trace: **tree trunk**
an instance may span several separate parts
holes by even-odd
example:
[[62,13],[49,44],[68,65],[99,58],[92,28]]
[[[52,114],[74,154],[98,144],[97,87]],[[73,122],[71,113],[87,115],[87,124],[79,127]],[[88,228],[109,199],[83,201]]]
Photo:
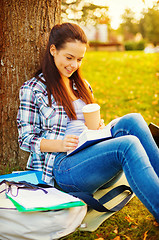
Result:
[[18,143],[18,136],[16,118],[19,105],[19,89],[23,82],[30,79],[39,68],[40,59],[47,42],[49,33],[53,25],[60,22],[61,6],[61,0],[0,0],[0,53],[1,63],[0,67],[1,71],[0,88],[0,174],[8,172],[14,169],[25,168],[27,162],[28,154],[21,150],[20,149]]

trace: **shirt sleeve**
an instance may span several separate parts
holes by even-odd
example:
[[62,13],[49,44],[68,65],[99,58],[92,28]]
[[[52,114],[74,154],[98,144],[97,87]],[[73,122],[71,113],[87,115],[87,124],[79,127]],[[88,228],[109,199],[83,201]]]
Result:
[[42,135],[42,131],[40,127],[40,119],[38,106],[36,104],[36,100],[35,95],[32,89],[26,86],[25,86],[20,89],[19,97],[20,99],[20,104],[17,117],[18,130],[19,134],[18,140],[19,142],[20,148],[24,150],[24,151],[33,152],[38,153],[36,154],[41,154],[40,147],[40,143],[43,138],[41,135]]

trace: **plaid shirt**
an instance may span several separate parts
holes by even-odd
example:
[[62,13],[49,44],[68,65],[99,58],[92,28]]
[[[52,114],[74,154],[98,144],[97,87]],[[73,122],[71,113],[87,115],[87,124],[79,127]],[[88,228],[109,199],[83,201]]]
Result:
[[[24,83],[21,88],[19,96],[20,100],[20,104],[17,117],[17,120],[19,136],[18,140],[20,145],[20,148],[31,153],[30,154],[27,164],[27,168],[36,170],[43,171],[43,180],[48,183],[53,184],[53,166],[56,153],[40,152],[40,143],[42,139],[63,139],[65,134],[67,123],[67,115],[62,106],[57,105],[52,95],[51,94],[52,106],[50,107],[48,103],[48,97],[45,84],[40,81],[34,77],[30,80]],[[40,74],[41,79],[45,81],[42,74]]]

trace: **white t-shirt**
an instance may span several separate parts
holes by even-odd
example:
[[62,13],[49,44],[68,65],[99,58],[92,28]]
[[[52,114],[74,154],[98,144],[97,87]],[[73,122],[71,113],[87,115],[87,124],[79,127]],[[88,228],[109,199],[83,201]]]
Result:
[[82,112],[82,108],[87,104],[80,99],[76,99],[78,100],[73,101],[74,106],[77,118],[77,120],[70,120],[68,117],[67,128],[66,126],[66,131],[65,135],[73,135],[71,134],[79,136],[86,128],[85,123],[84,116]]

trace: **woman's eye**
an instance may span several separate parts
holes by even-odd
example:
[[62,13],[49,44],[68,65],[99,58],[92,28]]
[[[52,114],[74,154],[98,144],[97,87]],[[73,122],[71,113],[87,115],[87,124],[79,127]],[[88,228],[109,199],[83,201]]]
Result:
[[69,60],[73,59],[70,57],[69,57],[65,57]]

